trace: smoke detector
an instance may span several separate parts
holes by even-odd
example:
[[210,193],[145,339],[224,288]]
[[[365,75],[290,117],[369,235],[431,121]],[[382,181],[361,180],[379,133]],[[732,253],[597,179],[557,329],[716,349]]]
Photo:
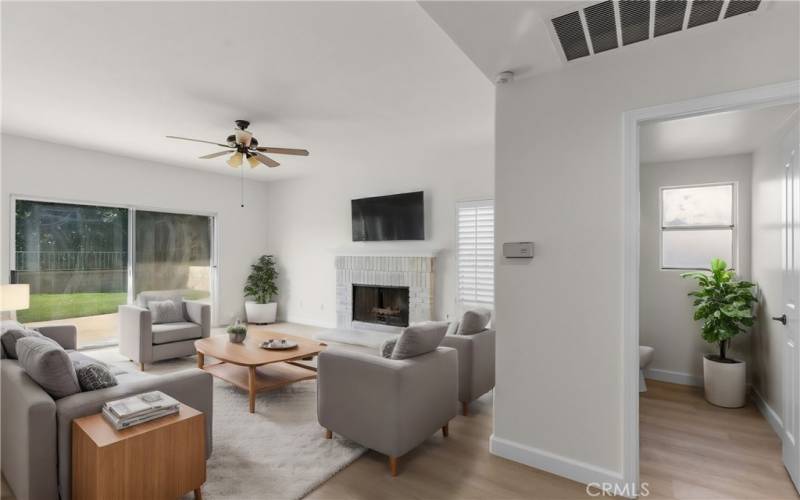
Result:
[[510,71],[505,71],[498,73],[495,79],[495,83],[499,85],[504,84],[511,83],[514,79],[514,72]]

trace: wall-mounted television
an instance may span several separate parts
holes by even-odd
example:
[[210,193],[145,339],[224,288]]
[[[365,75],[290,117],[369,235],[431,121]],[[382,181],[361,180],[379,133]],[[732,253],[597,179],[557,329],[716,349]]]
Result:
[[352,226],[352,241],[420,240],[424,240],[424,212],[423,191],[351,200]]

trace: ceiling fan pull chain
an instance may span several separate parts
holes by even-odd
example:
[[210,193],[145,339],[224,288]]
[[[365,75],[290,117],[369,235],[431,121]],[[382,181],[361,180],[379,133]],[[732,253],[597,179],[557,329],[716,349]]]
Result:
[[241,208],[244,208],[244,170],[243,166],[240,166],[240,174],[241,194]]

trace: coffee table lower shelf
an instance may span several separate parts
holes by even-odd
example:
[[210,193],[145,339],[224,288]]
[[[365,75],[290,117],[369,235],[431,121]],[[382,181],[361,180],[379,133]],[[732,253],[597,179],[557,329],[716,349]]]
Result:
[[289,384],[305,380],[315,379],[317,375],[314,368],[288,362],[273,363],[256,367],[252,366],[242,366],[225,362],[219,362],[202,366],[202,369],[214,376],[232,384],[248,392],[249,398],[249,413],[255,413],[255,393],[272,390]]

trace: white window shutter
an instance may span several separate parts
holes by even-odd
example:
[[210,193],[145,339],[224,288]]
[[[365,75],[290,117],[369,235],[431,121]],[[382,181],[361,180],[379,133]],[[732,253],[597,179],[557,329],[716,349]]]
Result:
[[492,200],[465,202],[457,204],[457,258],[458,280],[458,303],[475,304],[485,304],[490,305],[494,303],[494,205]]

